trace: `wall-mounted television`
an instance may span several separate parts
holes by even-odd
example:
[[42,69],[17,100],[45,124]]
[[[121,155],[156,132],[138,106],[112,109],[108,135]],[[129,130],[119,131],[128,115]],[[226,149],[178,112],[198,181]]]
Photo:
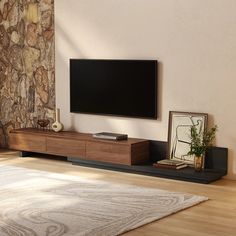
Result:
[[131,117],[153,119],[157,119],[157,64],[158,64],[157,60],[122,60],[88,59],[70,59],[70,111],[73,113],[78,113],[107,115]]

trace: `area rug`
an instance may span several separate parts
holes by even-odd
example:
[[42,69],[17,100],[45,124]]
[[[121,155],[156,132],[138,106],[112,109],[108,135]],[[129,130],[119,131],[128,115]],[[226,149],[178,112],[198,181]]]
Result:
[[116,184],[95,180],[91,180],[78,177],[35,170],[12,166],[6,166],[2,165],[0,168],[0,236],[52,236],[71,235],[80,236],[84,235],[89,236],[107,236],[118,235],[169,215],[176,212],[197,204],[208,199],[205,197],[182,193],[165,191],[157,189],[140,187],[122,184]]

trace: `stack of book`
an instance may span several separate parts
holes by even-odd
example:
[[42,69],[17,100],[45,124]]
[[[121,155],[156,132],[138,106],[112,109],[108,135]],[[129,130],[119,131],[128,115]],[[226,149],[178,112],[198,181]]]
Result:
[[157,161],[157,163],[154,163],[153,166],[159,168],[177,169],[175,170],[181,169],[187,167],[188,165],[182,161],[168,159],[164,159],[164,160]]

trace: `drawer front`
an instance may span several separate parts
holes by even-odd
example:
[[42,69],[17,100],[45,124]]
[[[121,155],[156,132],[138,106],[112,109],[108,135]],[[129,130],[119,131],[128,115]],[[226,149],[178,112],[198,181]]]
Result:
[[106,144],[98,142],[87,142],[86,149],[86,159],[91,160],[107,162],[119,164],[124,164],[129,165],[131,164],[131,160],[130,156],[131,156],[130,150],[130,146],[128,145],[110,144]]
[[59,155],[64,156],[76,157],[83,158],[85,157],[85,142],[83,141],[69,139],[57,138],[47,138],[47,150],[46,148],[47,153]]
[[148,162],[149,158],[149,141],[146,141],[138,143],[132,145],[131,152],[131,159],[132,164],[140,164]]
[[17,134],[11,133],[10,132],[8,141],[9,145],[9,148],[12,149],[23,151],[42,152],[42,153],[46,151],[46,138],[42,136],[35,135],[29,134]]

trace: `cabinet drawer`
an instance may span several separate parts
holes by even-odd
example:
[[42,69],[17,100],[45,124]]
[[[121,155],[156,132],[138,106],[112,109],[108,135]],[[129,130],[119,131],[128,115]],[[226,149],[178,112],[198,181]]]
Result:
[[46,151],[46,138],[42,136],[35,135],[29,134],[18,134],[10,133],[8,142],[9,144],[9,148],[17,150],[25,151],[38,152],[42,152],[42,153]]
[[144,141],[144,142],[137,143],[132,145],[131,150],[131,159],[132,164],[140,164],[145,163],[149,161],[149,143],[148,141]]
[[130,165],[131,164],[131,160],[130,155],[131,154],[130,147],[129,145],[110,144],[106,144],[98,142],[87,142],[86,151],[86,159],[113,163]]
[[69,156],[74,157],[78,157],[82,158],[85,157],[85,142],[83,141],[75,140],[71,139],[55,138],[47,138],[47,150],[46,148],[47,153],[59,155]]

